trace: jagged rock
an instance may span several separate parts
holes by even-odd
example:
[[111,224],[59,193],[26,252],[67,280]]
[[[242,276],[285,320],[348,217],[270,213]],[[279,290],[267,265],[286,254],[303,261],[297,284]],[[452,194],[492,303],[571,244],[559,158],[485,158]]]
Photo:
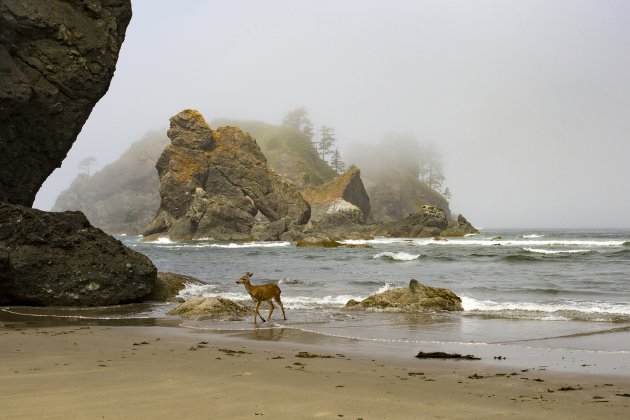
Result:
[[203,282],[191,276],[184,275],[167,272],[158,272],[156,281],[150,294],[144,297],[143,296],[143,301],[160,301],[160,302],[177,300],[183,303],[183,299],[177,297],[178,293],[188,285],[203,285]]
[[[176,240],[210,237],[219,240],[241,240],[253,238],[253,226],[259,224],[255,232],[268,234],[257,239],[268,240],[279,239],[280,234],[295,226],[305,224],[310,216],[310,207],[291,183],[270,169],[264,156],[253,138],[236,127],[222,127],[213,132],[199,113],[193,110],[185,110],[171,118],[171,128],[167,131],[172,143],[166,147],[156,165],[160,179],[161,206],[154,219],[144,231],[145,237],[166,236]],[[261,224],[273,225],[266,230],[261,228]]]
[[159,189],[159,180],[155,168],[158,158],[169,141],[165,133],[150,133],[140,140],[132,144],[128,150],[116,161],[91,176],[82,173],[78,176],[69,188],[59,195],[52,209],[53,211],[76,210],[83,211],[92,224],[110,233],[140,234],[153,218],[160,204]]
[[315,247],[334,248],[338,247],[355,248],[371,248],[371,246],[366,244],[352,244],[342,243],[331,239],[327,237],[306,237],[296,242],[296,247],[300,248],[309,247]]
[[365,223],[370,212],[370,200],[363,185],[358,168],[353,168],[324,184],[319,186],[303,189],[302,194],[311,206],[312,211],[311,218],[311,223],[323,228],[346,226],[352,224],[361,224]]
[[477,234],[480,232],[470,224],[463,215],[460,214],[454,224],[448,227],[448,229],[442,232],[439,236],[446,237],[460,237],[464,236],[468,234]]
[[107,91],[131,15],[130,0],[108,1],[77,1],[3,0],[0,7],[0,201],[21,205],[31,206],[37,192],[44,181],[62,162],[96,103]]
[[296,247],[318,247],[331,248],[340,247],[344,245],[337,241],[331,239],[327,237],[314,237],[310,236],[300,240],[296,242]]
[[423,205],[418,212],[409,215],[400,221],[387,223],[378,226],[376,230],[378,234],[389,236],[402,237],[431,237],[440,235],[448,226],[448,220],[446,215],[443,210],[434,206],[427,205]]
[[135,301],[151,292],[156,279],[156,269],[147,257],[126,247],[118,240],[91,226],[83,214],[79,212],[50,213],[0,202],[0,302],[39,305],[85,306],[106,305]]
[[371,308],[382,309],[392,311],[411,311],[434,310],[462,311],[461,299],[454,293],[448,289],[431,287],[422,284],[413,278],[407,288],[396,288],[372,295],[360,302],[351,299],[345,306],[346,309],[364,309]]
[[300,189],[309,186],[322,184],[331,180],[337,176],[336,172],[322,159],[309,138],[297,129],[283,125],[279,126],[257,121],[220,119],[211,121],[213,126],[222,126],[226,125],[238,127],[252,135],[256,140],[271,167],[277,172],[294,183]]
[[189,300],[168,312],[171,315],[178,315],[185,319],[198,320],[214,319],[225,320],[241,320],[244,316],[249,314],[251,310],[245,306],[231,300],[219,297],[197,297]]

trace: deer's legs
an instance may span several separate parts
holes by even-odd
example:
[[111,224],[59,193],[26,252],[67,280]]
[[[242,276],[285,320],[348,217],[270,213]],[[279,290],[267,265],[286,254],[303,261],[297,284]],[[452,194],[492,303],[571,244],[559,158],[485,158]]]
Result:
[[274,296],[274,300],[278,303],[281,308],[283,315],[284,320],[287,320],[285,313],[285,311],[279,295],[275,297]]
[[258,315],[264,323],[265,322],[266,322],[265,318],[262,317],[262,315],[260,315],[259,310],[261,303],[261,301],[257,301],[256,307],[255,310],[254,319],[254,323],[256,323],[256,316]]
[[270,312],[269,312],[267,320],[270,320],[275,307],[274,306],[272,301],[270,299],[268,302],[270,305]]

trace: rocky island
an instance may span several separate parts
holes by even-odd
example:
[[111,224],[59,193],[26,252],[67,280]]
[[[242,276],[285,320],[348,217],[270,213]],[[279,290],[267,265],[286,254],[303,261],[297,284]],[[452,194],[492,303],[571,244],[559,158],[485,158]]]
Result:
[[[320,158],[303,134],[292,128],[248,121],[216,120],[216,123],[238,124],[239,128],[227,126],[212,130],[197,111],[186,110],[171,119],[170,144],[157,134],[149,136],[135,144],[118,160],[92,176],[80,175],[72,186],[60,195],[55,205],[56,210],[78,208],[85,212],[97,225],[112,233],[143,233],[147,239],[166,237],[177,240],[212,238],[216,240],[286,240],[294,242],[305,240],[310,243],[383,236],[422,237],[441,236],[446,238],[478,232],[462,215],[452,216],[446,200],[403,167],[379,171],[369,170],[370,178],[363,181],[364,172],[355,167],[339,175]],[[258,189],[251,180],[265,180]],[[310,208],[310,215],[306,217],[306,203]],[[244,129],[250,130],[256,135],[249,135]],[[149,171],[151,163],[157,168]],[[160,158],[159,151],[166,145]]]

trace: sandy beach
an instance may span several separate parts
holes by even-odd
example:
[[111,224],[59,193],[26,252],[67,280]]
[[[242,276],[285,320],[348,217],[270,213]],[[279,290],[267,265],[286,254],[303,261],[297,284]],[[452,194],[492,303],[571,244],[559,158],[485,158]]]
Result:
[[273,330],[259,330],[257,338],[251,333],[233,335],[204,333],[176,327],[128,327],[82,326],[40,327],[6,323],[0,326],[0,417],[9,419],[176,418],[269,418],[278,419],[325,418],[374,419],[449,418],[559,418],[626,419],[630,410],[630,379],[626,376],[598,376],[496,366],[477,361],[422,360],[409,356],[359,353],[332,341],[325,343],[298,336],[278,340]]

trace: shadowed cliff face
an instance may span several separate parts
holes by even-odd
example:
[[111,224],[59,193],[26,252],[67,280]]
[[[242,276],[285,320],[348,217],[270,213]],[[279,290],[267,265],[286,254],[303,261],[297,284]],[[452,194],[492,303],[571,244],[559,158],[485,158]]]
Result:
[[285,232],[295,226],[305,224],[310,216],[310,207],[291,183],[277,174],[271,169],[256,142],[251,136],[235,127],[222,127],[214,131],[210,129],[201,115],[195,110],[185,110],[171,118],[171,127],[167,133],[172,143],[166,147],[156,165],[160,179],[160,189],[161,205],[154,219],[145,230],[144,235],[168,236],[172,239],[212,238],[225,240],[238,239],[277,239]]
[[340,227],[344,225],[361,224],[365,223],[370,213],[370,201],[362,182],[359,168],[354,168],[322,185],[305,189],[301,192],[311,206],[312,210],[311,223],[323,228],[334,227]]
[[151,292],[157,273],[156,268],[147,257],[126,247],[119,241],[91,225],[81,212],[51,213],[0,202],[0,304],[12,303],[36,305],[90,306],[115,304],[134,301]]
[[85,1],[77,0],[3,0],[0,4],[0,201],[27,206],[31,206],[37,192],[44,181],[62,162],[96,103],[107,91],[131,15],[131,3],[123,0]]
[[49,213],[29,208],[41,184],[56,167],[60,166],[95,104],[107,91],[131,13],[131,2],[122,0],[88,1],[72,0],[3,0],[0,4],[0,304],[12,303],[42,305],[103,305],[134,301],[151,292],[156,279],[156,269],[148,258],[125,247],[121,242],[91,226],[81,212]]

